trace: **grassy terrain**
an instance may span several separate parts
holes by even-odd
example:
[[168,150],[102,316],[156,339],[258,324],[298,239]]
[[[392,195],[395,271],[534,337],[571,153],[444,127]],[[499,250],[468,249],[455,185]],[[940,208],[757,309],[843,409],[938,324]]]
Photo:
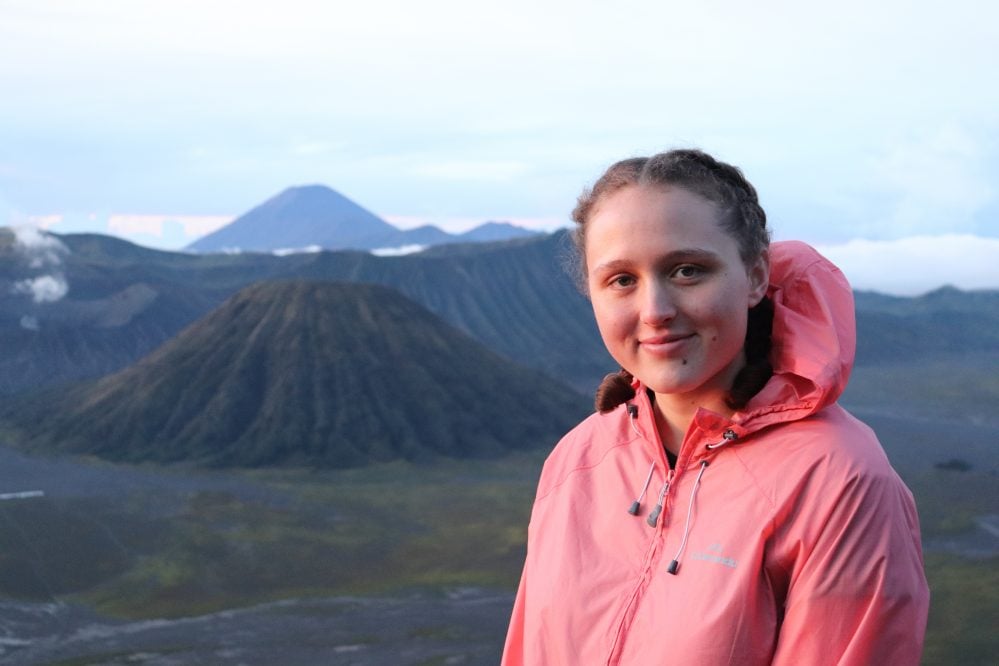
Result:
[[[355,470],[314,472],[301,470],[236,473],[249,485],[265,492],[242,493],[232,490],[201,490],[168,497],[161,488],[158,496],[87,500],[85,508],[77,501],[50,499],[0,504],[0,562],[0,595],[14,598],[79,600],[101,612],[126,618],[180,617],[291,597],[382,593],[409,587],[482,586],[514,589],[523,559],[527,520],[541,458],[536,453],[499,460],[467,462],[444,461],[430,466],[394,463]],[[168,514],[156,516],[166,506],[172,506]]]
[[929,554],[926,560],[926,568],[932,596],[926,643],[924,649],[923,664],[936,666],[963,665],[991,665],[996,663],[999,646],[999,557],[985,560],[966,560],[938,554]]
[[924,542],[940,537],[959,535],[973,529],[975,517],[999,514],[999,480],[992,472],[966,472],[935,469],[905,479],[916,500],[920,519],[920,525]]
[[[946,666],[953,664],[995,664],[999,649],[999,557],[973,558],[927,549],[925,556],[926,572],[931,592],[931,603],[923,661],[923,665]],[[982,516],[999,514],[999,486],[993,473],[934,470],[906,479],[917,501],[924,543],[929,544],[942,539],[957,539],[975,530],[975,519]]]
[[[103,613],[131,619],[187,616],[293,597],[382,594],[415,588],[432,591],[465,586],[515,589],[523,557],[528,515],[542,456],[536,453],[485,461],[442,461],[433,465],[394,463],[360,469],[327,471],[275,470],[211,474],[237,484],[222,487],[132,490],[125,496],[0,502],[0,595],[11,598],[84,602]],[[926,552],[927,573],[933,595],[924,664],[986,664],[998,653],[999,559],[968,559],[952,553]],[[925,540],[959,536],[973,529],[975,517],[999,513],[995,479],[990,473],[933,470],[907,480],[918,500]]]

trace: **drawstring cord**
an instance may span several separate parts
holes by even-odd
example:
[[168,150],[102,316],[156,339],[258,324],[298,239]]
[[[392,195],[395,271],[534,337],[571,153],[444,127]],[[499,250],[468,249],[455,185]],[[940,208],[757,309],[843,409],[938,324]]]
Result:
[[[644,498],[651,482],[655,467],[655,461],[651,461],[649,471],[641,492],[637,498],[633,501],[627,512],[632,515],[637,515],[640,510],[641,502]],[[630,417],[629,421],[638,438],[642,438],[642,434],[638,429],[635,423],[637,416],[637,407],[629,402],[627,406]]]
[[[677,552],[667,568],[667,572],[672,575],[677,575],[681,557],[686,548],[691,527],[694,502],[704,473],[709,464],[708,460],[702,460],[691,491],[681,542]],[[665,481],[659,493],[656,505],[650,513],[646,522],[652,527],[656,527],[659,517],[663,510],[664,500],[673,476],[673,470],[669,470]],[[655,460],[651,464],[641,492],[637,498],[628,509],[628,514],[637,515],[650,485],[655,468]],[[723,441],[706,445],[707,450],[715,450],[738,439],[738,434],[731,429],[727,429],[723,434]],[[635,405],[628,403],[627,407],[631,425],[637,435],[643,437],[635,423],[638,409]]]
[[707,444],[706,447],[709,450],[715,450],[737,439],[738,435],[731,429],[727,429],[723,434],[723,440],[713,444]]
[[640,510],[641,502],[644,498],[651,482],[655,467],[655,462],[653,461],[650,466],[648,474],[641,492],[637,499],[633,501],[627,512],[632,515],[637,515]]
[[[668,573],[675,575],[677,574],[680,562],[679,561],[686,547],[691,526],[692,513],[695,499],[702,477],[709,463],[707,460],[702,460],[700,469],[694,483],[691,493],[681,542],[677,552],[667,569]],[[723,440],[714,444],[709,444],[705,447],[710,450],[715,450],[738,439],[738,434],[731,429],[727,429],[723,434]]]
[[[641,503],[644,499],[650,485],[655,468],[655,461],[653,460],[650,465],[648,473],[641,492],[636,500],[634,500],[628,509],[628,513],[632,515],[637,515],[640,511]],[[646,520],[650,526],[655,527],[657,522],[658,517],[662,511],[664,497],[669,485],[669,479],[673,475],[670,473],[659,494],[656,506]],[[630,416],[630,425],[639,438],[645,438],[637,427],[635,422],[638,415],[638,407],[631,403],[627,403],[627,409]]]
[[686,546],[691,524],[692,511],[696,494],[705,470],[709,463],[705,460],[702,460],[700,469],[691,492],[685,524],[681,543],[677,552],[670,564],[667,570],[671,575],[676,575],[679,565],[679,560]]

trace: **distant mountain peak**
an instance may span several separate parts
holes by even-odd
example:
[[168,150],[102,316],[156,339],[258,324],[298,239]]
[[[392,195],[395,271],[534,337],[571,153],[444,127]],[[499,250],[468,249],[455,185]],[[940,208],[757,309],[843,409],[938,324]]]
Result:
[[271,202],[280,202],[285,204],[316,200],[343,202],[349,202],[354,205],[358,205],[334,189],[322,184],[307,184],[288,187],[269,199],[265,204]]
[[431,225],[424,225],[415,229],[401,230],[330,187],[320,184],[307,184],[289,187],[212,233],[192,243],[185,249],[197,252],[220,252],[241,251],[268,252],[289,248],[320,247],[327,250],[349,249],[372,250],[417,245],[435,245],[458,242],[490,242],[534,235],[532,231],[504,222],[487,222],[463,234],[450,234]]
[[366,238],[392,235],[398,229],[340,193],[324,185],[304,185],[287,188],[220,229],[189,245],[187,249],[202,252],[215,252],[233,249],[248,251],[270,251],[282,248],[318,245],[326,249],[364,248]]

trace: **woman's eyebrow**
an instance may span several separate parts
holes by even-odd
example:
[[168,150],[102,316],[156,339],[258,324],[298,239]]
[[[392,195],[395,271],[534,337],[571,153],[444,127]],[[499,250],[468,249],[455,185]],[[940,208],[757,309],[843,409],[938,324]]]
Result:
[[[685,248],[672,251],[659,258],[657,263],[666,264],[672,264],[690,261],[710,262],[717,259],[718,255],[713,251],[697,248]],[[604,272],[625,270],[633,266],[634,261],[627,259],[615,259],[597,264],[591,272]]]
[[590,272],[614,272],[627,269],[632,266],[633,262],[623,259],[616,259],[601,263],[592,268]]
[[675,263],[685,261],[711,261],[718,258],[718,254],[710,250],[698,248],[686,248],[673,251],[669,253],[662,258],[663,262],[668,263]]

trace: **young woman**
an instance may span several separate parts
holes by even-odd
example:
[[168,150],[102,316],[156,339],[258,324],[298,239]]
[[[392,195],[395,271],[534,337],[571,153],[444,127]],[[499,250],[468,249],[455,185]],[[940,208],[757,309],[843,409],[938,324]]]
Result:
[[603,340],[623,371],[607,377],[597,394],[597,413],[568,433],[544,465],[530,522],[527,557],[503,656],[505,666],[793,664],[918,664],[929,602],[912,496],[891,467],[873,432],[836,404],[850,373],[856,345],[851,288],[838,270],[808,246],[795,242],[771,244],[755,190],[738,170],[699,151],[679,150],[615,163],[580,200],[574,212],[583,283]]

